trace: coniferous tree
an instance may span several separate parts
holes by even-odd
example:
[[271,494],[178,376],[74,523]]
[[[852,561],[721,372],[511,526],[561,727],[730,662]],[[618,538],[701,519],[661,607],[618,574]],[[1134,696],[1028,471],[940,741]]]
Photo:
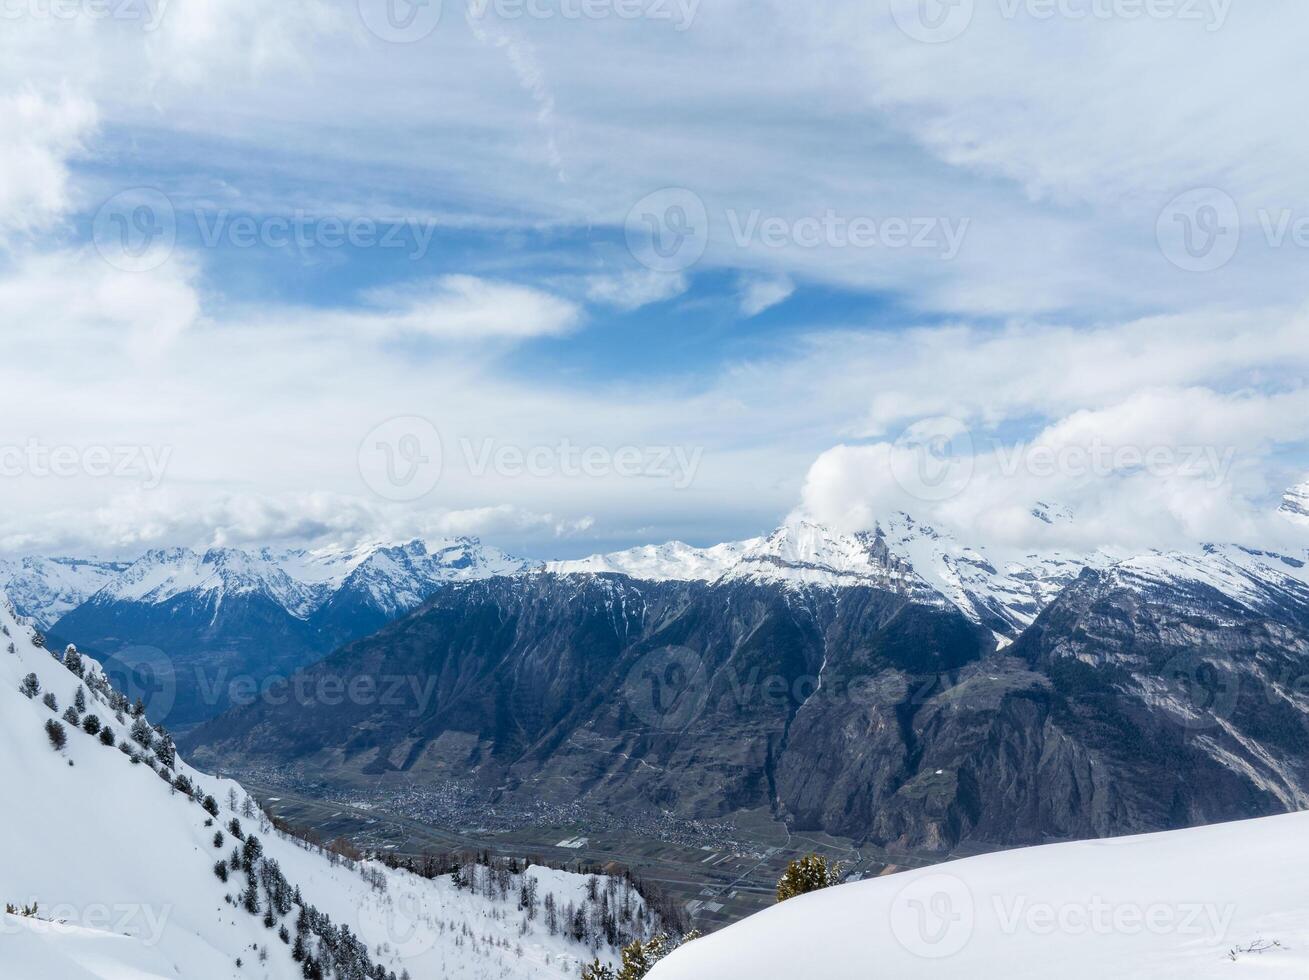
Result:
[[63,717],[66,722],[75,728],[80,726],[80,716],[74,707],[69,707],[65,712]]
[[148,750],[152,747],[153,739],[153,734],[150,726],[144,718],[138,715],[131,728],[130,733],[132,739],[144,748]]
[[798,896],[827,888],[839,884],[842,876],[842,865],[834,863],[830,864],[825,858],[817,854],[811,854],[805,857],[791,861],[778,883],[776,892],[779,903]]
[[41,686],[36,674],[34,672],[26,675],[20,686],[20,692],[24,694],[27,698],[31,699],[40,693]]
[[260,906],[258,894],[258,890],[253,874],[249,879],[248,885],[242,897],[242,906],[249,913],[256,916],[260,911]]
[[99,734],[99,739],[102,745],[113,747],[116,742],[116,737],[112,729],[106,726],[102,728]]
[[215,832],[213,839],[213,845],[216,849],[220,849],[223,847],[225,838],[221,830]]
[[57,700],[53,692],[47,692],[42,699],[43,703],[49,710],[57,712],[58,709]]
[[45,729],[50,742],[52,746],[56,751],[61,750],[66,746],[67,740],[66,730],[63,725],[52,719],[48,719],[45,724]]
[[242,858],[244,867],[247,872],[253,873],[257,862],[262,854],[262,846],[258,838],[254,835],[250,835],[244,842]]
[[68,670],[80,678],[85,676],[85,668],[80,654],[74,645],[69,644],[66,650],[63,659],[63,663]]
[[215,863],[213,870],[219,880],[225,883],[229,880],[229,873],[226,861],[219,861]]
[[162,763],[170,768],[175,767],[176,753],[174,742],[170,734],[165,729],[158,728],[159,738],[155,747],[156,754]]
[[75,694],[74,701],[74,706],[79,713],[87,711],[87,703],[85,690],[80,684]]
[[95,714],[88,714],[85,718],[82,723],[83,730],[88,734],[93,735],[98,735],[101,730],[101,722]]
[[216,799],[211,795],[205,795],[202,805],[203,809],[213,817],[218,817],[219,809]]

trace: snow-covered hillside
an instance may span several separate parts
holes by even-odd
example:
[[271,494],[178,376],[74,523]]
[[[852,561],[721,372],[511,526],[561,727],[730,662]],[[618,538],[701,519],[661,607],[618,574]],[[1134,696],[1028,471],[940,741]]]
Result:
[[876,977],[941,980],[1044,980],[1053,975],[1070,980],[1196,980],[1247,977],[1302,977],[1309,974],[1309,894],[1302,883],[1309,874],[1309,813],[1139,837],[1068,844],[998,853],[839,887],[790,900],[716,934],[691,942],[656,967],[649,980],[793,980],[800,977],[854,980]]
[[[590,902],[591,879],[536,867],[517,875],[475,866],[462,870],[474,887],[457,887],[450,875],[429,880],[406,871],[333,856],[277,832],[249,803],[240,785],[196,772],[174,756],[163,736],[135,718],[89,659],[79,664],[80,675],[32,640],[34,631],[0,594],[0,784],[7,788],[0,812],[0,902],[18,908],[35,904],[37,916],[0,915],[0,975],[25,980],[288,979],[305,975],[292,952],[302,924],[307,953],[324,960],[329,943],[339,960],[366,954],[383,977],[501,979],[577,976],[594,955],[612,963],[617,951],[602,939],[579,942],[567,935],[573,927],[591,937],[603,932],[602,906],[620,930],[643,936],[653,927],[644,904],[625,881],[596,879],[598,901]],[[529,879],[535,882],[536,915],[520,909],[520,896]],[[258,837],[262,851],[250,863],[254,876],[239,868],[251,837]],[[80,697],[86,707],[71,721]],[[289,899],[300,894],[306,911]],[[259,881],[250,897],[247,882]]]

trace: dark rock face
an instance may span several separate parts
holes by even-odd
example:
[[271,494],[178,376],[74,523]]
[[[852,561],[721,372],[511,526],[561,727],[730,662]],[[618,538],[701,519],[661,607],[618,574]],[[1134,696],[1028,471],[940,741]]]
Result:
[[451,586],[414,614],[306,669],[291,697],[240,707],[194,731],[186,744],[201,763],[296,764],[318,776],[350,782],[385,774],[418,784],[471,776],[489,801],[574,801],[611,811],[659,809],[701,819],[765,810],[798,830],[815,830],[904,847],[1000,846],[1165,829],[1290,810],[1306,804],[1309,699],[1299,678],[1309,665],[1309,597],[1294,591],[1263,596],[1258,611],[1203,585],[1152,582],[1087,571],[1012,646],[998,653],[991,635],[955,610],[875,588],[803,589],[753,583],[638,582],[619,576],[536,576]]

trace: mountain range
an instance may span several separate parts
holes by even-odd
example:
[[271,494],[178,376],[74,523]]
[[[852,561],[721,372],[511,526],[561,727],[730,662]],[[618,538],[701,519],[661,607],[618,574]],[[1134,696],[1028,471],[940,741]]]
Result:
[[12,568],[2,586],[20,614],[31,618],[58,643],[73,642],[105,664],[115,679],[150,702],[151,718],[181,729],[220,712],[231,702],[233,685],[260,685],[318,660],[344,642],[369,633],[420,604],[444,583],[522,572],[529,565],[469,538],[393,545],[371,544],[351,549],[271,551],[216,548],[200,552],[183,548],[152,550],[133,562],[27,558]]
[[[1129,555],[1045,553],[998,557],[900,513],[854,534],[796,520],[763,537],[701,549],[675,543],[566,562],[537,563],[510,558],[471,539],[325,552],[158,551],[129,565],[52,623],[51,634],[82,646],[155,696],[154,707],[205,765],[299,772],[327,784],[405,787],[457,779],[492,803],[527,807],[541,802],[714,820],[765,819],[791,830],[816,830],[895,848],[943,852],[1165,829],[1299,809],[1309,797],[1309,553],[1211,544],[1188,551]],[[268,697],[269,683],[294,676],[299,695]],[[1287,493],[1282,515],[1296,521],[1303,488]],[[372,696],[323,698],[321,692],[345,688]],[[1043,519],[1071,520],[1051,506]]]

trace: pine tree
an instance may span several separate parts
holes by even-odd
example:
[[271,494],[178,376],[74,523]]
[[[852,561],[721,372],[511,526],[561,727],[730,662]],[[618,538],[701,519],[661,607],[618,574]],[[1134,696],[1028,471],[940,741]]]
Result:
[[260,906],[257,886],[253,875],[250,875],[248,886],[242,897],[242,906],[249,913],[256,916],[260,911]]
[[219,809],[216,799],[211,795],[205,795],[202,805],[203,809],[213,817],[218,817]]
[[67,740],[67,735],[64,726],[57,721],[50,719],[45,722],[45,729],[52,746],[56,751],[61,750],[66,746]]
[[99,734],[99,739],[102,745],[113,747],[116,742],[116,737],[112,729],[106,726],[102,728]]
[[83,730],[88,734],[93,735],[98,735],[101,730],[101,722],[95,714],[88,714],[83,721],[82,726]]
[[69,707],[65,712],[63,717],[66,722],[73,727],[80,727],[80,717],[75,708]]
[[55,696],[52,692],[47,692],[42,699],[44,705],[53,712],[57,712],[58,710],[57,700]]
[[215,874],[219,880],[225,883],[229,880],[229,873],[226,861],[217,861],[213,868]]
[[41,687],[39,680],[35,673],[28,673],[20,685],[20,692],[24,694],[27,698],[31,699],[40,693]]
[[174,743],[170,734],[162,727],[158,729],[159,738],[155,748],[156,755],[164,765],[173,768],[176,760],[176,752]]
[[842,876],[842,866],[835,863],[831,864],[819,854],[811,854],[805,857],[791,861],[777,885],[777,899],[779,903],[798,896],[827,888],[839,884]]
[[244,843],[242,856],[244,869],[248,872],[253,873],[257,863],[262,854],[262,846],[257,836],[251,834]]
[[144,748],[148,750],[152,747],[153,739],[153,734],[150,725],[143,717],[137,716],[131,728],[130,732],[131,738]]
[[63,661],[66,668],[71,672],[80,678],[85,676],[85,668],[80,654],[74,645],[69,644],[66,650]]
[[592,964],[583,967],[581,975],[582,980],[616,980],[617,976],[612,968],[603,964],[596,958]]
[[213,839],[213,845],[215,849],[220,849],[223,847],[225,839],[221,830],[215,832]]

